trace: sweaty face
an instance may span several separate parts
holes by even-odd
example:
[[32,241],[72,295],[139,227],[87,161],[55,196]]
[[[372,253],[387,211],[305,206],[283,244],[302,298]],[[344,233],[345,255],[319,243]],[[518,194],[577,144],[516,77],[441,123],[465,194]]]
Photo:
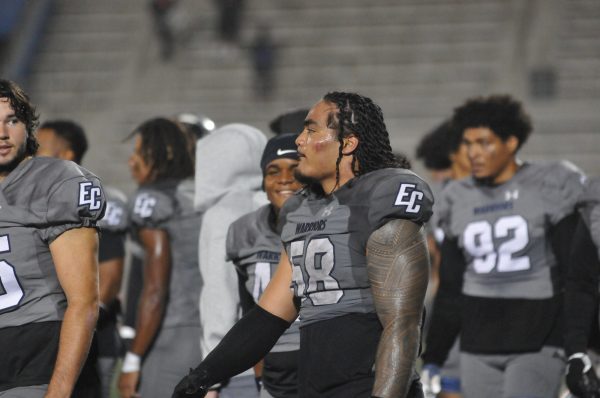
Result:
[[39,146],[35,156],[41,156],[57,158],[65,160],[74,160],[73,153],[65,140],[57,136],[53,129],[42,128],[37,131],[36,135]]
[[484,180],[494,183],[499,183],[504,181],[512,176],[511,171],[515,164],[516,138],[512,137],[504,141],[488,128],[483,127],[465,129],[463,136],[463,141],[466,146],[467,152],[471,167],[471,173],[473,177],[479,180]]
[[310,179],[323,185],[324,181],[336,178],[336,164],[339,154],[339,148],[340,144],[337,137],[337,131],[328,126],[329,115],[337,112],[337,108],[334,104],[321,100],[310,110],[304,123],[304,129],[296,140],[300,157],[297,169],[297,173],[306,179]]
[[131,175],[134,180],[140,185],[151,181],[151,166],[145,161],[143,157],[142,142],[141,136],[137,134],[134,139],[134,148],[133,152],[130,156],[128,163],[130,170]]
[[27,137],[27,132],[25,124],[17,118],[7,98],[0,98],[0,178],[4,178],[25,158]]
[[299,162],[293,159],[281,158],[274,160],[267,165],[264,180],[264,186],[267,197],[276,210],[280,209],[288,198],[292,195],[303,186],[295,179],[294,174]]

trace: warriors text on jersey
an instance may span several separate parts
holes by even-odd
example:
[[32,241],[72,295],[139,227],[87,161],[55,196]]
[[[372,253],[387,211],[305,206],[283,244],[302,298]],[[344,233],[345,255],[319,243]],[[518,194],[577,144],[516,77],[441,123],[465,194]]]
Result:
[[[440,224],[444,231],[445,239],[460,251],[465,260],[445,262],[441,265],[453,268],[448,273],[462,278],[462,292],[465,298],[462,303],[461,350],[474,353],[487,353],[537,351],[544,345],[561,345],[560,317],[561,307],[560,293],[564,280],[563,269],[559,265],[553,234],[560,222],[573,213],[582,193],[582,175],[568,163],[538,164],[525,163],[509,181],[496,186],[479,185],[471,178],[449,183],[440,199]],[[460,290],[460,281],[454,284],[456,291]]]
[[105,198],[98,178],[74,163],[51,158],[33,158],[23,162],[0,183],[0,350],[0,391],[23,385],[45,384],[49,382],[57,352],[60,327],[67,304],[65,295],[60,285],[50,251],[49,245],[65,231],[82,227],[95,227],[97,220],[102,217],[105,207]]
[[[257,302],[276,270],[282,248],[281,240],[279,234],[274,231],[269,222],[271,210],[271,205],[265,205],[257,210],[244,216],[232,223],[229,229],[226,246],[228,260],[233,261],[237,268],[239,273],[245,277],[245,288],[252,295],[255,302]],[[298,322],[294,322],[290,328],[283,334],[271,351],[276,352],[299,350],[299,337]]]
[[327,197],[315,197],[310,194],[301,194],[291,198],[285,203],[280,216],[283,228],[281,237],[293,268],[293,287],[295,294],[302,299],[300,314],[302,326],[352,313],[375,313],[367,272],[366,251],[368,239],[373,232],[392,219],[405,219],[421,224],[427,221],[432,213],[433,196],[427,184],[412,172],[402,169],[380,169],[355,178]]
[[192,178],[181,181],[169,180],[142,186],[135,195],[129,206],[130,220],[135,238],[137,230],[144,228],[165,230],[169,235],[171,267],[169,283],[169,297],[161,327],[170,327],[190,325],[199,326],[198,296],[201,282],[198,265],[198,238],[201,215],[193,209],[194,186]]

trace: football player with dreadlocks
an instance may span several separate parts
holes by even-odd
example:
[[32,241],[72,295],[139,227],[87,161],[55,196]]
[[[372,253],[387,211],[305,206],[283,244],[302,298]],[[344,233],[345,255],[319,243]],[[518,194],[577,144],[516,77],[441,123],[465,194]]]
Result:
[[205,360],[177,385],[173,397],[202,397],[211,385],[252,366],[268,352],[280,336],[300,313],[299,397],[421,397],[422,393],[415,367],[419,349],[424,300],[429,274],[429,263],[423,223],[430,218],[433,197],[426,183],[408,169],[406,160],[397,161],[392,152],[381,109],[369,98],[354,93],[332,92],[315,104],[306,117],[303,130],[296,140],[300,157],[296,175],[307,184],[307,189],[287,200],[280,212],[279,219],[284,247],[278,268],[256,307],[239,321]]

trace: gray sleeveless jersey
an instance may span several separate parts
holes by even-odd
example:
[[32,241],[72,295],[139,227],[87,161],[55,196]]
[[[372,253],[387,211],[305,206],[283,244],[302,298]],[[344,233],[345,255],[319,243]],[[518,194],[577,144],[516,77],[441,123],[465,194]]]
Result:
[[548,235],[548,229],[573,212],[583,192],[583,176],[572,164],[563,162],[547,164],[524,164],[510,181],[494,187],[478,185],[470,178],[449,183],[439,200],[440,224],[447,238],[457,238],[464,255],[467,266],[464,277],[463,293],[472,296],[489,298],[546,299],[553,297],[556,292],[552,269],[557,263]]
[[129,205],[130,220],[134,239],[137,239],[137,231],[144,228],[165,230],[168,234],[170,245],[171,271],[170,275],[168,299],[163,320],[162,327],[171,327],[187,325],[199,325],[199,314],[198,301],[201,281],[198,264],[198,241],[201,218],[201,214],[195,211],[193,206],[194,190],[194,183],[192,178],[181,181],[169,180],[141,187],[133,197]]
[[367,241],[371,233],[392,219],[406,219],[421,224],[427,221],[432,214],[433,196],[427,184],[412,172],[404,169],[380,169],[355,178],[327,197],[317,197],[311,194],[298,194],[287,201],[279,215],[283,226],[281,237],[293,268],[293,288],[296,296],[301,298],[300,320],[304,325],[352,313],[375,313],[367,272],[366,253]]
[[106,209],[104,217],[98,222],[98,227],[102,229],[118,233],[126,232],[128,227],[127,198],[122,192],[113,187],[105,186],[104,190],[106,197]]
[[[276,270],[282,249],[283,248],[279,234],[275,232],[269,224],[271,205],[266,205],[238,219],[229,228],[226,244],[227,260],[232,261],[242,274],[248,278],[244,284],[247,290],[257,302]],[[293,323],[290,327],[280,338],[271,351],[280,352],[298,350],[300,342],[298,321]]]
[[0,183],[0,328],[19,326],[31,323],[62,320],[67,305],[66,298],[58,280],[49,247],[50,243],[68,229],[83,227],[95,227],[97,221],[104,214],[105,200],[99,180],[96,176],[72,162],[42,157],[24,161]]

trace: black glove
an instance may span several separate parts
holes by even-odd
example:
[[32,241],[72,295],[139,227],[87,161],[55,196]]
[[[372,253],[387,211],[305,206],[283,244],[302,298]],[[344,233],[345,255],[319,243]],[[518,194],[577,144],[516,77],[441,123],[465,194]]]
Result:
[[571,393],[579,398],[600,398],[600,383],[589,358],[585,353],[577,353],[570,356],[568,362],[567,366],[566,383]]
[[203,368],[197,368],[195,369],[190,369],[189,374],[182,379],[176,386],[172,395],[172,398],[201,398],[205,396],[209,390],[209,386],[207,381],[208,377],[207,371]]

